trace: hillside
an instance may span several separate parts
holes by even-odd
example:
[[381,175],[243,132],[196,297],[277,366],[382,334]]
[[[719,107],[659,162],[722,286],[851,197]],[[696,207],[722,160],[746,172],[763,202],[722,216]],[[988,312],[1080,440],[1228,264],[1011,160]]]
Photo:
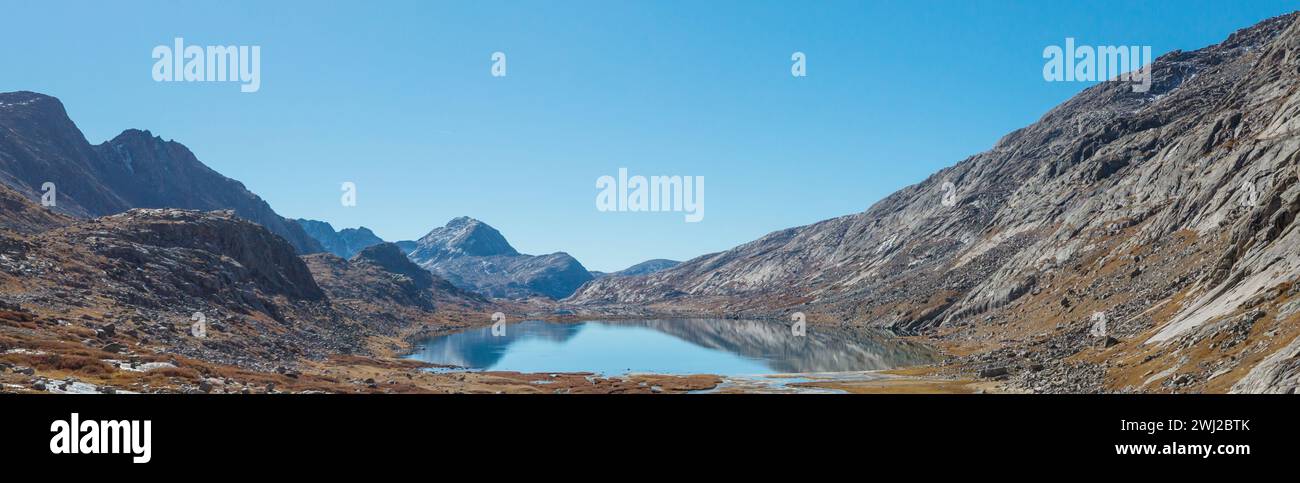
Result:
[[[600,278],[566,301],[592,313],[667,313],[702,311],[734,316],[785,317],[802,310],[815,322],[888,327],[900,332],[925,334],[972,355],[962,370],[1005,369],[1016,384],[1036,391],[1293,391],[1298,387],[1294,355],[1300,342],[1293,281],[1300,272],[1300,232],[1291,224],[1300,208],[1300,92],[1300,26],[1294,14],[1264,21],[1204,50],[1169,53],[1154,61],[1152,89],[1140,94],[1121,81],[1096,84],[1044,115],[1037,123],[1004,136],[995,146],[881,200],[865,212],[780,231],[724,252],[704,256],[647,276]],[[1094,342],[1087,334],[1096,316],[1108,320],[1108,339]],[[944,203],[945,183],[951,183],[954,203]]]

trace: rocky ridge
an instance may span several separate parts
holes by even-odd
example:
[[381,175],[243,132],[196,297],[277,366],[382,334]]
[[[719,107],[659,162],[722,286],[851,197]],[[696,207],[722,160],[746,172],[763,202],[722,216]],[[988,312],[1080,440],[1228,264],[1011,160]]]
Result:
[[308,235],[319,243],[325,251],[346,259],[351,258],[363,249],[385,242],[366,227],[348,228],[336,231],[333,226],[326,222],[303,219],[296,219],[295,221]]
[[672,260],[662,259],[652,259],[634,265],[625,269],[619,271],[607,273],[601,272],[591,272],[594,277],[598,278],[610,276],[630,276],[645,275],[661,271],[678,265],[682,262]]
[[0,182],[33,201],[39,200],[47,181],[55,186],[55,211],[76,217],[85,218],[120,213],[132,208],[174,208],[204,210],[230,209],[241,217],[262,225],[289,241],[299,253],[319,252],[322,248],[296,224],[277,215],[266,202],[246,189],[242,183],[223,176],[200,162],[191,151],[179,143],[164,140],[147,131],[131,129],[100,145],[91,145],[69,117],[59,99],[32,92],[0,93],[0,165]]

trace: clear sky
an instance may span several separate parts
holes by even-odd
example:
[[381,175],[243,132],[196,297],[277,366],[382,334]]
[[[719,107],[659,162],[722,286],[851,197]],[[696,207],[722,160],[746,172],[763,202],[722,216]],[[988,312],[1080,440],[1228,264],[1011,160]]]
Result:
[[[1044,82],[1042,50],[1071,36],[1088,45],[1151,45],[1156,55],[1215,44],[1234,31],[1297,8],[1294,1],[1063,2],[1051,1],[627,1],[111,2],[3,1],[0,7],[0,91],[31,90],[59,97],[92,144],[101,142],[128,128],[141,128],[188,145],[206,165],[243,182],[283,216],[325,220],[339,228],[365,225],[387,240],[413,239],[459,215],[474,216],[498,228],[522,253],[570,252],[591,270],[616,270],[649,258],[685,259],[735,246],[779,229],[864,210],[883,196],[984,149],[1088,85]],[[153,46],[170,45],[177,35],[197,45],[256,45],[261,47],[261,90],[245,94],[232,83],[157,83],[151,77]],[[595,180],[621,167],[634,174],[705,176],[705,219],[686,224],[681,213],[597,212]],[[339,188],[344,180],[357,183],[357,207],[341,207]],[[807,55],[807,77],[792,78],[790,56],[797,50]],[[493,78],[491,54],[507,54],[507,76]]]

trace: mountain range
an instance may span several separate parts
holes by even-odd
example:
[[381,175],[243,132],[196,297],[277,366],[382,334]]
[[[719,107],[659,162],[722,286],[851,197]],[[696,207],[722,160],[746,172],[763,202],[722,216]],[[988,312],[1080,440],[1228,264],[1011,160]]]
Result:
[[266,227],[289,242],[300,254],[323,251],[318,243],[304,232],[299,225],[276,214],[265,201],[247,190],[242,183],[225,177],[201,163],[189,149],[179,143],[164,140],[147,131],[130,129],[101,144],[91,145],[69,117],[59,99],[32,92],[0,92],[0,182],[32,199],[39,199],[46,183],[53,183],[55,210],[75,217],[86,218],[120,213],[132,208],[176,208],[200,210],[230,209],[243,218]]
[[486,224],[468,217],[458,217],[420,238],[408,256],[419,265],[446,278],[454,284],[492,297],[515,298],[542,296],[556,299],[566,297],[584,283],[592,279],[591,275],[574,257],[562,252],[538,256],[519,254],[497,230]]
[[[498,230],[479,220],[468,217],[457,217],[415,241],[396,241],[394,245],[416,263],[464,290],[495,298],[522,299],[531,297],[566,298],[585,283],[599,276],[626,276],[647,274],[674,266],[678,262],[660,259],[649,260],[615,273],[590,272],[569,254],[562,252],[536,256],[518,253]],[[329,252],[347,259],[363,248],[385,242],[365,227],[336,230],[328,223],[311,220],[297,219],[298,223]]]
[[[0,285],[0,347],[8,358],[56,369],[77,361],[101,376],[112,372],[101,365],[125,352],[160,363],[186,358],[266,372],[346,354],[393,355],[410,335],[485,323],[480,313],[532,307],[571,311],[580,317],[680,315],[783,319],[803,313],[811,324],[885,328],[927,340],[950,355],[933,369],[940,376],[999,379],[1015,389],[1036,392],[1296,392],[1300,387],[1300,233],[1294,222],[1300,206],[1300,14],[1268,19],[1201,50],[1171,52],[1154,60],[1151,89],[1139,93],[1123,81],[1091,86],[991,147],[879,201],[865,211],[775,232],[732,249],[679,263],[657,260],[598,278],[565,252],[534,256],[518,253],[498,230],[470,217],[458,217],[417,240],[387,243],[363,228],[338,232],[326,223],[284,219],[242,185],[204,166],[185,146],[133,129],[99,145],[90,145],[55,98],[29,92],[0,93]],[[186,337],[184,330],[197,313],[213,322],[210,338]],[[54,210],[37,205],[48,181],[58,188]],[[180,373],[172,379],[191,382],[218,370],[195,362],[201,374]],[[132,384],[191,384],[141,376]],[[35,346],[59,359],[27,354]],[[341,376],[331,372],[320,380],[338,384]]]
[[[130,129],[103,143],[92,146],[68,116],[61,102],[52,97],[30,92],[0,93],[0,161],[0,182],[31,200],[39,200],[46,182],[55,184],[54,211],[80,219],[121,213],[132,208],[175,208],[201,210],[232,210],[235,215],[261,225],[288,241],[301,254],[328,252],[348,260],[366,247],[384,242],[364,226],[336,231],[328,223],[306,219],[288,220],[275,213],[268,204],[237,181],[225,177],[203,164],[182,144],[160,138],[147,131]],[[434,230],[418,241],[400,243],[418,264],[453,281],[457,286],[493,297],[520,298],[535,296],[564,298],[592,277],[580,263],[564,252],[538,256],[518,254],[494,228],[464,216]]]
[[1175,51],[1154,60],[1152,89],[1138,93],[1126,82],[1104,82],[1087,89],[1044,115],[1037,123],[1005,135],[991,150],[970,157],[882,200],[864,212],[779,231],[724,252],[706,255],[647,276],[596,279],[566,301],[596,312],[708,312],[734,316],[787,317],[799,310],[814,320],[889,327],[903,333],[924,334],[981,355],[968,361],[971,370],[1008,375],[1021,386],[1038,391],[1294,391],[1300,385],[1298,291],[1300,231],[1292,224],[1300,205],[1300,27],[1294,13],[1236,32],[1220,44],[1189,52]]
[[[350,391],[354,383],[313,376],[300,378],[293,368],[345,354],[390,355],[401,349],[411,334],[469,324],[470,314],[502,309],[476,294],[465,292],[409,261],[393,243],[360,248],[348,261],[328,253],[294,221],[283,218],[241,184],[205,167],[186,147],[139,130],[129,130],[103,144],[89,145],[55,98],[30,92],[0,93],[0,288],[0,376],[10,387],[6,369],[28,365],[36,375],[17,380],[33,391],[50,390],[49,374],[67,374],[104,391],[205,391],[229,381],[241,390],[274,392],[276,387],[331,387],[331,391]],[[172,376],[123,367],[126,363],[160,368]]]
[[346,259],[351,258],[365,248],[385,242],[366,227],[348,228],[336,231],[331,224],[321,221],[302,219],[296,219],[295,222],[302,227],[306,234],[318,242],[324,251]]

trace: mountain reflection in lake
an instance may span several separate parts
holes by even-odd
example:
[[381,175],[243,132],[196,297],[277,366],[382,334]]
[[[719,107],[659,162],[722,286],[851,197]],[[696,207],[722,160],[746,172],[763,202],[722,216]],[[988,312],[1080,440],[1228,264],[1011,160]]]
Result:
[[629,373],[748,375],[876,370],[932,362],[932,353],[924,347],[877,332],[855,331],[810,326],[803,337],[793,336],[788,325],[767,321],[711,319],[672,319],[668,320],[594,321],[574,323],[553,323],[534,320],[508,325],[503,336],[493,336],[490,326],[427,339],[408,357],[432,363],[454,365],[476,369],[528,372],[591,372],[609,375]]

